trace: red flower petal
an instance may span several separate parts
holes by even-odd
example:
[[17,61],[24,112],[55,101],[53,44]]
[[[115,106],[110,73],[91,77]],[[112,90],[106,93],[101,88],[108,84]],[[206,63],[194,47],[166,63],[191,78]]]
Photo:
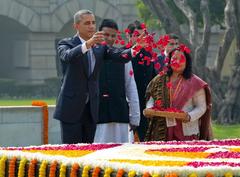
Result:
[[134,38],[135,37],[137,37],[141,34],[139,32],[135,30],[133,33]]
[[124,32],[130,34],[130,30],[128,28],[124,30]]
[[129,71],[129,75],[132,76],[134,75],[134,73],[132,69]]
[[102,44],[100,45],[107,45],[106,41],[104,41],[100,43]]
[[120,43],[121,45],[125,45],[125,41],[123,40],[121,40]]
[[172,84],[173,83],[170,82],[166,83],[166,84],[168,88],[172,88]]
[[154,104],[154,107],[159,108],[161,108],[162,102],[161,100],[156,100]]
[[143,23],[140,24],[141,29],[145,29],[146,27],[147,26]]
[[121,56],[126,59],[128,59],[129,58],[128,54],[122,54]]
[[119,40],[123,40],[122,39],[121,35],[117,35],[117,39]]
[[128,43],[127,43],[125,47],[127,48],[127,49],[132,47],[132,43],[130,42]]
[[158,70],[159,70],[161,66],[160,63],[155,63],[154,66],[155,69]]

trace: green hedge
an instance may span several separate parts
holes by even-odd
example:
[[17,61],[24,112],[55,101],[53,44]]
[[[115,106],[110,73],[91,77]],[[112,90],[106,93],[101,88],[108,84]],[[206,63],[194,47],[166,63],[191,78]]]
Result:
[[51,97],[56,97],[60,88],[60,79],[58,78],[48,78],[50,79],[46,79],[43,84],[16,84],[18,83],[14,80],[8,79],[0,79],[0,98],[34,98]]

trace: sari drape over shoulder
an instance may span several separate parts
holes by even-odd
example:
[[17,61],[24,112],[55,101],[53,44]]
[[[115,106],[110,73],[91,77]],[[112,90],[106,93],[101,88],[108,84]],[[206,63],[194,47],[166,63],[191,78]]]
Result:
[[[161,106],[164,108],[168,108],[170,106],[169,91],[166,86],[168,81],[168,78],[165,76],[160,77],[160,75],[157,75],[149,84],[146,91],[146,100],[149,100],[150,96],[151,97],[155,100],[161,100],[162,102]],[[149,118],[149,123],[145,138],[145,141],[165,141],[166,139],[166,131],[167,131],[165,118],[163,117],[154,117],[150,119]]]

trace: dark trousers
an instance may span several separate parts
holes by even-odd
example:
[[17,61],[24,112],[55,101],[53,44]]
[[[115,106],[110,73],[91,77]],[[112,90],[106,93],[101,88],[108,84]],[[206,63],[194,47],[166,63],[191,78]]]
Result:
[[96,127],[96,124],[95,124],[91,115],[90,109],[90,105],[89,103],[85,105],[85,108],[82,115],[81,116],[80,120],[78,122],[70,123],[65,122],[61,121],[61,131],[62,143],[65,144],[85,143],[92,143],[94,139]]

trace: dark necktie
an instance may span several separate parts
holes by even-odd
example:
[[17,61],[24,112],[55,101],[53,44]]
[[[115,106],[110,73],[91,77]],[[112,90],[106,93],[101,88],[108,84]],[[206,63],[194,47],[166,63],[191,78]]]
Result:
[[92,58],[90,49],[87,53],[88,59],[88,76],[90,76],[92,72]]

